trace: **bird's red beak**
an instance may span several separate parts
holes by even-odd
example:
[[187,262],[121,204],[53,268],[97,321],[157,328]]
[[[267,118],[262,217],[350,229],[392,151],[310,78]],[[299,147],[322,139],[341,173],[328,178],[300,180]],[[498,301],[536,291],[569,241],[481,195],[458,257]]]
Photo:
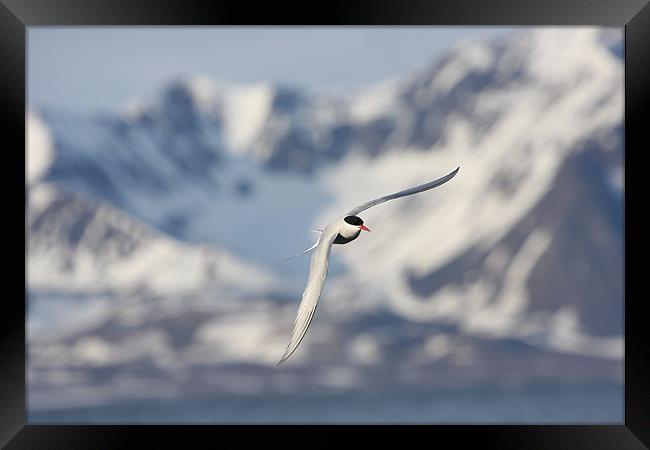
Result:
[[360,225],[360,230],[364,230],[370,232],[371,230],[365,226],[364,225]]

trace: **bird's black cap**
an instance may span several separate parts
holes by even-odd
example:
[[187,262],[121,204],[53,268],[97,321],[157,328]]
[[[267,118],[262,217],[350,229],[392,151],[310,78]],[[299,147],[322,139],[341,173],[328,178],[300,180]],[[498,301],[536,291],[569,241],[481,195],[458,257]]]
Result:
[[361,225],[364,223],[362,219],[356,216],[348,216],[344,218],[344,219],[346,223],[357,226]]

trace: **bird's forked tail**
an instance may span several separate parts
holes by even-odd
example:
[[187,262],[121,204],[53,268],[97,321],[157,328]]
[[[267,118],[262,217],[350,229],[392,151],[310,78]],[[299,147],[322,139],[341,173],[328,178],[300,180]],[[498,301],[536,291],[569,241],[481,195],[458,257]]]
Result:
[[[285,259],[283,262],[286,262],[296,257],[300,256],[313,250],[317,247],[320,241],[321,236],[319,236],[319,237],[315,244],[309,248],[302,252],[298,254]],[[313,232],[318,233],[322,235],[323,231],[324,230],[310,230]]]

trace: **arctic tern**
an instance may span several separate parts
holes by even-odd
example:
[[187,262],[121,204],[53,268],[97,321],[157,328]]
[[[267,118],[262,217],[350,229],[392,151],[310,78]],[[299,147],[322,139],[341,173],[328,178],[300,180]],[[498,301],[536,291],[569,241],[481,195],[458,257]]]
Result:
[[361,205],[348,212],[345,216],[339,218],[329,224],[322,230],[311,230],[320,233],[320,237],[313,246],[296,256],[301,255],[314,250],[311,260],[308,279],[294,323],[290,341],[285,352],[278,365],[287,360],[297,348],[304,337],[314,315],[325,281],[328,269],[330,252],[333,244],[346,244],[356,239],[362,231],[370,231],[358,214],[372,207],[387,201],[411,195],[432,189],[445,183],[450,180],[456,175],[461,167],[457,167],[454,171],[443,177],[418,186],[372,200]]

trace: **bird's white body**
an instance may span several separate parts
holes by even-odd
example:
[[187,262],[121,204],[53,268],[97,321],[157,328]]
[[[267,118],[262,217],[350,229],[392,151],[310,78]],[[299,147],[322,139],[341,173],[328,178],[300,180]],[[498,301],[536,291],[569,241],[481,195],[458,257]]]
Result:
[[345,216],[335,220],[322,230],[316,230],[322,234],[316,244],[300,254],[314,250],[311,260],[308,279],[294,323],[290,342],[279,364],[287,360],[296,349],[302,340],[313,318],[325,281],[329,265],[329,258],[333,244],[346,244],[356,239],[360,234],[362,230],[370,231],[356,215],[361,212],[371,207],[389,200],[425,191],[441,185],[448,181],[455,176],[459,169],[459,168],[446,176],[428,183],[372,200],[352,210]]

